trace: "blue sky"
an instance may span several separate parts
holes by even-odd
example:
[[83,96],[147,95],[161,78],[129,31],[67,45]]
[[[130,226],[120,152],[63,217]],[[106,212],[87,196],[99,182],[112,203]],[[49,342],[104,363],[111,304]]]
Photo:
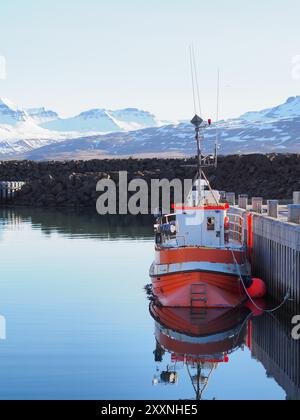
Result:
[[172,119],[189,118],[193,113],[191,84],[188,57],[188,46],[193,42],[198,59],[201,96],[205,116],[215,116],[216,102],[216,69],[221,68],[221,117],[235,116],[247,111],[276,105],[290,96],[300,94],[300,79],[292,77],[292,59],[300,55],[300,0],[208,0],[38,0],[8,0],[0,3],[0,56],[5,56],[7,78],[0,81],[0,94],[25,107],[44,105],[57,111],[66,116],[95,107],[119,108],[124,107],[138,107],[152,111],[162,118]]

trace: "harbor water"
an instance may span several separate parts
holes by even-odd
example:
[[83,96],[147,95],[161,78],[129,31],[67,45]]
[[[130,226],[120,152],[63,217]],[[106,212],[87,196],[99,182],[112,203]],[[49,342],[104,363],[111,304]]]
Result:
[[[165,348],[162,360],[156,357],[158,330],[168,332],[173,340],[183,338],[180,331],[173,336],[167,326],[151,316],[145,287],[149,282],[149,267],[153,258],[153,235],[151,219],[106,219],[91,211],[53,211],[24,208],[2,208],[0,215],[0,399],[59,399],[128,400],[141,399],[152,400],[195,399],[193,366],[187,367],[183,361],[177,360],[174,368],[174,355]],[[202,399],[267,399],[271,400],[298,399],[300,394],[299,343],[291,338],[291,319],[285,314],[264,314],[251,320],[251,340],[244,331],[249,324],[249,318],[245,317],[236,327],[238,337],[233,347],[228,349],[228,358],[220,363],[216,363],[203,392]],[[162,373],[176,368],[176,382],[162,380],[167,376]]]

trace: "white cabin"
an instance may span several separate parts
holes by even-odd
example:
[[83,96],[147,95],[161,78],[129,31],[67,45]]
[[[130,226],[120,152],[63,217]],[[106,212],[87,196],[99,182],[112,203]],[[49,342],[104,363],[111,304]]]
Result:
[[155,227],[157,235],[156,244],[162,247],[193,247],[222,248],[231,246],[240,247],[244,244],[244,239],[243,218],[239,216],[228,214],[229,206],[227,203],[220,203],[220,192],[210,188],[208,181],[201,179],[195,181],[193,188],[188,197],[185,205],[176,205],[174,214],[164,215]]
[[176,211],[176,238],[177,246],[201,246],[215,248],[221,248],[225,246],[225,238],[224,223],[226,215],[226,209],[222,206],[211,207],[195,209],[182,209]]

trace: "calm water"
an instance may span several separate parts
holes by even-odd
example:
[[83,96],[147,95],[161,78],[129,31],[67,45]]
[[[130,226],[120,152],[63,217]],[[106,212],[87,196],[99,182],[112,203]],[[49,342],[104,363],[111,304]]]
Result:
[[[172,372],[171,354],[166,351],[161,362],[155,361],[154,352],[156,347],[155,322],[149,312],[149,303],[143,288],[149,282],[148,271],[153,255],[152,227],[146,223],[119,221],[103,219],[93,213],[80,212],[42,211],[28,209],[0,210],[0,250],[1,254],[0,277],[0,399],[183,399],[196,397],[191,378],[195,373],[193,368],[177,360],[176,369],[178,373],[176,385],[162,383],[167,371]],[[299,348],[297,343],[290,340],[290,325],[278,318],[267,315],[254,319],[251,324],[251,341],[252,355],[247,345],[246,328],[249,323],[247,316],[238,317],[235,328],[234,351],[229,357],[228,363],[218,363],[210,376],[208,385],[203,395],[204,399],[275,399],[296,398],[299,394]],[[163,333],[175,334],[157,322],[156,328]],[[174,341],[183,339],[181,331],[177,331]]]

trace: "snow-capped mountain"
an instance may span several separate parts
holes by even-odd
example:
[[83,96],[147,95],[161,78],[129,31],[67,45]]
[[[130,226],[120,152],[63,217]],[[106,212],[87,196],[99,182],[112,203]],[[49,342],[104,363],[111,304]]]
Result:
[[61,141],[82,136],[90,136],[96,134],[101,134],[140,129],[146,127],[158,126],[162,124],[151,113],[132,108],[114,111],[109,111],[102,109],[96,109],[84,112],[75,117],[63,119],[54,111],[49,110],[44,107],[26,109],[22,109],[5,99],[0,99],[0,155],[5,156],[15,155],[21,153],[26,153],[32,150]]
[[32,108],[26,109],[27,114],[33,119],[35,123],[39,125],[44,124],[51,121],[59,119],[59,117],[58,113],[54,112],[55,111],[48,110],[44,107],[39,107],[41,108]]
[[103,133],[127,131],[162,125],[151,113],[133,108],[126,108],[128,109],[117,110],[115,111],[103,109],[94,109],[81,113],[75,117],[63,119],[62,118],[44,123],[40,126],[49,130],[64,132],[87,133]]
[[53,135],[53,134],[37,125],[33,119],[29,115],[25,110],[23,110],[4,98],[0,98],[0,150],[1,152],[2,142],[11,142],[13,143],[17,141],[29,139],[50,139]]
[[13,127],[19,124],[20,123],[26,122],[29,118],[28,114],[23,110],[20,109],[13,104],[13,103],[6,99],[2,98],[0,98],[0,124],[3,125],[13,126]]
[[[189,123],[179,123],[158,127],[154,127],[128,132],[111,133],[99,136],[83,137],[43,147],[28,154],[28,158],[38,160],[53,159],[88,158],[106,156],[114,157],[143,156],[190,156],[196,154],[193,126]],[[279,117],[266,117],[253,121],[242,116],[238,118],[220,122],[205,130],[205,138],[208,151],[213,150],[215,140],[217,135],[219,140],[219,153],[224,155],[250,153],[269,153],[273,152],[284,153],[293,153],[300,152],[300,109],[297,114],[296,105],[292,107],[294,111],[289,118],[290,106],[300,103],[300,97],[288,99],[286,103],[267,111],[268,116],[280,112]],[[266,111],[261,112],[265,115]]]
[[[97,109],[81,113],[76,117],[68,119],[55,119],[38,126],[35,121],[28,113],[17,108],[6,101],[0,101],[0,157],[5,158],[24,158],[40,160],[57,159],[82,159],[110,156],[115,157],[124,156],[186,156],[195,155],[196,151],[193,128],[190,123],[178,123],[162,125],[153,115],[145,111],[129,108],[124,110],[112,111]],[[287,153],[300,153],[300,96],[289,98],[285,103],[267,110],[247,113],[238,118],[220,122],[205,130],[206,145],[212,148],[217,135],[220,146],[219,154],[266,153],[272,152]],[[47,110],[43,111],[32,114],[44,115]]]
[[296,96],[294,97],[290,97],[285,103],[278,106],[260,111],[249,112],[241,116],[240,119],[245,120],[251,122],[255,122],[268,121],[282,119],[287,119],[296,118],[300,116],[300,96]]

